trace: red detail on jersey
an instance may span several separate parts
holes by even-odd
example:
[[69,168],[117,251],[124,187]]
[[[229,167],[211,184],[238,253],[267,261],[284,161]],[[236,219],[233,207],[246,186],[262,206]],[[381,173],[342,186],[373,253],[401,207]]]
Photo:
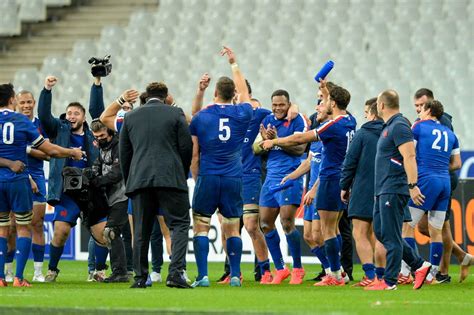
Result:
[[383,134],[384,135],[382,136],[386,138],[388,135],[388,130],[385,130]]
[[60,212],[60,216],[65,217],[67,216],[67,210],[63,210]]
[[285,121],[283,124],[283,126],[287,128],[290,124],[290,122],[289,121]]
[[348,116],[346,115],[342,115],[333,120],[329,121],[329,122],[317,129],[316,129],[318,134],[323,132],[328,129],[328,128],[342,119]]

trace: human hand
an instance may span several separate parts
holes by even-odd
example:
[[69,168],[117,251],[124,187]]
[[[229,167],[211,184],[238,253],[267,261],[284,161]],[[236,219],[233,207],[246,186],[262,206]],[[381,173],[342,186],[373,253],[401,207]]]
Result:
[[44,85],[45,89],[50,90],[54,87],[58,80],[55,76],[47,76],[45,79],[45,83]]

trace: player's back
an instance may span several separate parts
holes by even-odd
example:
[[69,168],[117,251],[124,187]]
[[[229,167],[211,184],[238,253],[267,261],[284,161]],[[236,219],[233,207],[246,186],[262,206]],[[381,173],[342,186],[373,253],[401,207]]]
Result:
[[459,145],[457,137],[449,128],[434,120],[420,120],[413,125],[412,129],[416,143],[416,157],[418,168],[419,177],[426,176],[444,176],[449,179],[449,166],[452,153],[453,154],[459,154]]
[[316,130],[324,146],[323,153],[323,158],[321,164],[320,177],[323,179],[337,179],[340,175],[345,156],[356,129],[356,120],[352,115],[348,114],[346,115],[342,115],[319,126]]
[[[28,118],[22,114],[17,113],[7,109],[0,111],[0,157],[14,161],[17,160],[21,161],[27,165],[27,157],[26,148],[29,143],[37,139],[33,139],[34,131],[37,132],[34,126]],[[7,168],[0,168],[0,181],[5,181],[14,180],[27,177],[27,172],[16,174]]]
[[250,104],[245,103],[236,105],[212,105],[201,111],[193,118],[190,127],[192,136],[197,136],[200,148],[200,166],[199,175],[242,176],[242,146],[251,118],[252,120],[253,110]]

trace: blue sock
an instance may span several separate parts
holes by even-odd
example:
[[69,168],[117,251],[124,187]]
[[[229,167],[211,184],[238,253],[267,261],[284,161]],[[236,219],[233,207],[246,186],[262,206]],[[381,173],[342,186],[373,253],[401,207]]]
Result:
[[16,272],[15,277],[20,278],[18,279],[23,279],[23,273],[30,254],[32,239],[27,237],[18,237],[17,240],[17,247],[16,258],[17,262],[16,267]]
[[64,249],[64,246],[57,247],[51,244],[50,245],[50,258],[48,268],[49,270],[56,271],[58,270],[57,267],[62,254]]
[[258,261],[258,265],[260,268],[262,276],[266,271],[270,271],[270,262],[268,258],[267,260],[263,261]]
[[325,241],[326,252],[327,258],[328,258],[331,270],[333,272],[339,271],[341,267],[340,262],[340,258],[339,254],[340,250],[339,243],[336,237]]
[[377,277],[379,280],[383,279],[385,271],[385,268],[383,267],[376,267],[375,272],[377,276]]
[[266,242],[274,263],[276,270],[280,270],[284,269],[284,263],[280,247],[280,239],[277,230],[275,229],[266,234],[265,233],[265,238]]
[[105,270],[106,266],[106,262],[108,254],[108,248],[98,244],[96,244],[95,247],[95,257],[96,259],[95,264],[96,270]]
[[208,263],[209,243],[209,238],[206,236],[194,236],[193,242],[195,258],[198,270],[198,276],[196,280],[201,280],[204,276],[208,276],[208,266],[207,261]]
[[415,252],[417,254],[419,254],[417,244],[415,239],[411,237],[405,237],[404,239]]
[[5,279],[5,266],[7,250],[7,239],[3,237],[0,237],[0,278]]
[[35,262],[43,262],[44,260],[45,246],[32,243],[32,250],[34,261]]
[[311,249],[311,252],[318,258],[321,263],[322,267],[325,269],[329,268],[330,265],[328,260],[326,256],[325,247],[324,245],[320,247],[318,246],[314,247],[316,248]]
[[235,237],[229,237],[226,241],[227,249],[227,253],[229,260],[230,268],[231,272],[230,274],[231,278],[234,277],[240,277],[241,271],[240,272],[240,267],[242,252],[242,246],[243,248],[241,237],[237,237],[233,236]]
[[339,251],[341,251],[342,247],[342,238],[341,234],[337,234],[336,236],[339,248]]
[[301,247],[300,242],[301,236],[298,230],[296,229],[291,232],[292,233],[286,234],[286,237],[288,245],[289,250],[293,259],[293,268],[302,268],[301,257]]
[[443,248],[443,244],[440,242],[432,242],[430,245],[430,263],[435,266],[439,266],[442,256]]
[[7,251],[5,258],[5,263],[12,263],[14,259],[16,250],[14,247],[11,251]]
[[375,273],[376,269],[374,264],[370,263],[368,264],[363,264],[362,267],[364,271],[367,278],[371,280],[373,280],[375,277]]

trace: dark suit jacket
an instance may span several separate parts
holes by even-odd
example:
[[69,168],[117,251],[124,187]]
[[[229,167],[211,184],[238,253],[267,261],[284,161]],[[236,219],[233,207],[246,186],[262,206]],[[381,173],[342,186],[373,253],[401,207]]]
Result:
[[187,191],[187,179],[192,157],[192,141],[185,115],[181,109],[163,104],[157,100],[151,100],[142,106],[126,114],[120,134],[119,152],[121,168],[126,186],[126,194],[130,197],[137,189],[155,187],[172,188]]

